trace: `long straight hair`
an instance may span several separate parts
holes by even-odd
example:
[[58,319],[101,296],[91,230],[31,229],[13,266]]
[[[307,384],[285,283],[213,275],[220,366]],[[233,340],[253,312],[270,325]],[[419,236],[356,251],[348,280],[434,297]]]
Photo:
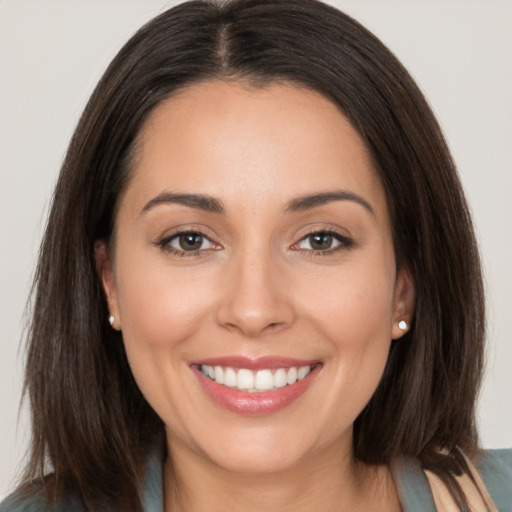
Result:
[[[109,328],[107,307],[95,264],[94,247],[97,240],[111,241],[117,202],[129,179],[136,138],[147,115],[165,99],[188,84],[215,79],[247,81],[259,88],[277,81],[294,83],[322,93],[342,110],[364,140],[388,197],[398,267],[406,266],[413,277],[416,294],[415,315],[409,332],[392,344],[386,369],[377,391],[354,424],[354,457],[368,464],[390,464],[399,457],[415,457],[445,481],[460,504],[466,503],[452,475],[465,467],[457,448],[472,456],[478,449],[474,407],[482,371],[484,324],[483,290],[479,258],[469,212],[452,159],[434,116],[417,86],[392,53],[372,34],[347,15],[315,0],[241,0],[225,2],[194,0],[168,10],[140,29],[117,54],[93,93],[75,131],[57,183],[35,277],[32,321],[29,334],[25,384],[32,411],[32,446],[24,482],[42,479],[46,499],[53,501],[71,488],[87,506],[136,510],[140,508],[140,493],[144,472],[144,454],[163,439],[163,424],[139,391],[128,366],[121,335]],[[53,476],[44,477],[48,462]],[[440,456],[440,447],[449,452]]]

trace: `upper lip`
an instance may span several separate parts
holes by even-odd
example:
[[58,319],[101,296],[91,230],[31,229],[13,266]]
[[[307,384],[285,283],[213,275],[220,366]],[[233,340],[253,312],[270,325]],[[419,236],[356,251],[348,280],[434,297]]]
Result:
[[238,356],[234,356],[217,357],[198,360],[191,363],[191,366],[198,365],[219,366],[237,368],[242,368],[254,370],[299,367],[314,365],[320,362],[319,360],[306,360],[277,356],[262,356],[258,357]]

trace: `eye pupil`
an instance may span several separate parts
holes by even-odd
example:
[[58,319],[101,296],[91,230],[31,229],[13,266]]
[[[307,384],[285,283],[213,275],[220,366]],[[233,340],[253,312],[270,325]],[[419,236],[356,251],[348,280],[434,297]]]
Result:
[[319,250],[323,250],[328,249],[332,246],[333,238],[332,236],[326,233],[316,233],[311,235],[310,236],[310,244],[312,249]]
[[184,233],[179,236],[179,244],[182,249],[186,251],[191,251],[200,249],[202,245],[203,241],[203,236],[198,233]]

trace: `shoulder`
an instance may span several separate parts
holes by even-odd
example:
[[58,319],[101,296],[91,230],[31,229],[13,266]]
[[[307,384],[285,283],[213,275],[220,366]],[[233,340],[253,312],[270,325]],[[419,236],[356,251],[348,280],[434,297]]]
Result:
[[5,499],[0,505],[0,512],[86,512],[86,509],[80,501],[71,495],[65,495],[55,503],[49,504],[44,498],[42,490],[39,485],[31,489],[25,489],[16,491]]
[[486,451],[475,461],[479,472],[492,498],[500,512],[512,512],[512,449],[502,449],[500,450],[490,450]]
[[[0,512],[91,512],[83,503],[77,493],[69,490],[55,503],[48,503],[44,498],[43,485],[39,480],[17,490],[0,503]],[[155,448],[148,452],[142,498],[143,511],[154,512],[163,510],[162,467],[165,454]],[[102,512],[107,508],[101,507]]]
[[[512,512],[512,449],[504,449],[502,450],[488,450],[483,452],[473,461],[485,485],[497,508],[501,512]],[[435,506],[428,481],[417,459],[410,458],[397,461],[392,468],[404,512],[421,510],[423,512],[435,512]]]
[[18,490],[6,498],[7,499],[0,504],[0,512],[49,512],[55,509],[46,503],[40,493],[34,494],[28,494]]

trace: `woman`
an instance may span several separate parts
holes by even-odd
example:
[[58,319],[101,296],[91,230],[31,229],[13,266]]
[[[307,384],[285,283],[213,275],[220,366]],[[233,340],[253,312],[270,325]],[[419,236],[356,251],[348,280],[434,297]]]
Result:
[[[310,0],[242,1],[221,5],[205,2],[185,3],[159,16],[135,35],[113,61],[88,104],[71,143],[55,193],[36,278],[37,290],[27,366],[27,384],[33,412],[33,445],[24,485],[1,510],[36,509],[44,501],[71,510],[212,510],[234,507],[244,510],[431,510],[449,498],[462,507],[491,500],[457,475],[470,475],[475,462],[498,507],[508,506],[511,473],[510,452],[480,453],[474,421],[474,404],[481,374],[483,343],[483,295],[477,249],[463,194],[445,143],[430,110],[407,73],[383,45],[353,20],[325,5]],[[43,477],[46,458],[51,462],[52,475]]]

